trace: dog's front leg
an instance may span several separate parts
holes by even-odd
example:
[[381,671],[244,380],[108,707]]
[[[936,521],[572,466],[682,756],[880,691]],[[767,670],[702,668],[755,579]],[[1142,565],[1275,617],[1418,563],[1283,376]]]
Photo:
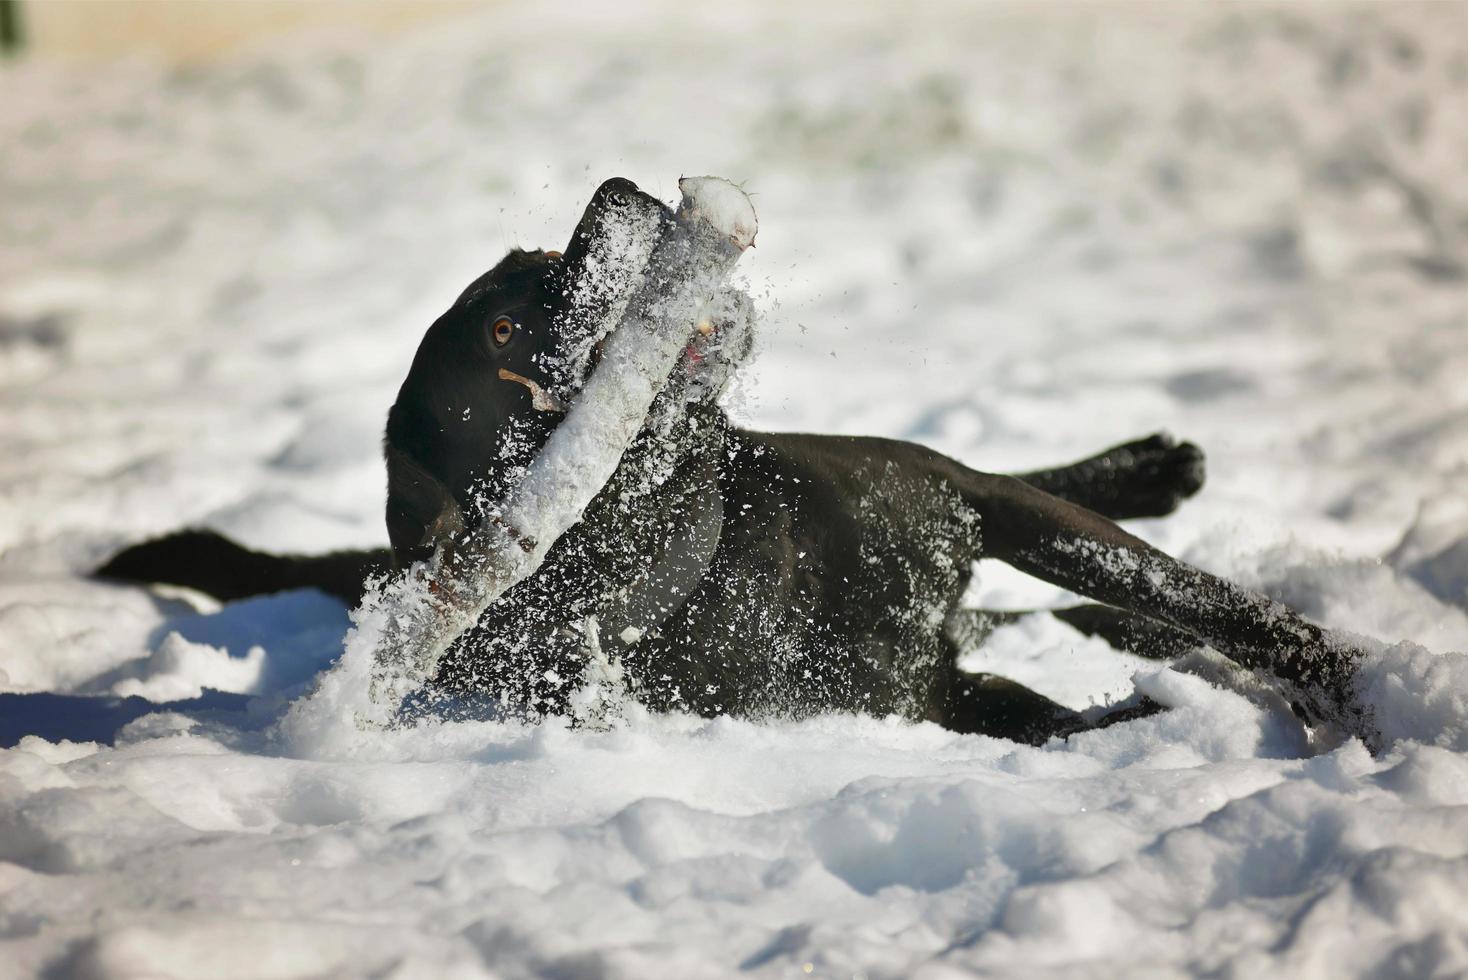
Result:
[[1292,696],[1311,722],[1334,724],[1371,742],[1376,736],[1364,709],[1352,696],[1359,653],[1337,641],[1286,606],[1183,563],[1154,548],[1099,515],[1009,477],[974,474],[965,497],[981,514],[986,557],[996,557],[1023,571],[1103,603],[1128,609],[1192,633],[1241,665],[1271,674],[1288,685]]

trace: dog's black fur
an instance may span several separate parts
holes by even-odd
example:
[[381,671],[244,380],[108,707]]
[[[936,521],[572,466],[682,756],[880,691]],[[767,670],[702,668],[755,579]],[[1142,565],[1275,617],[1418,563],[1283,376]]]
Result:
[[[757,432],[732,427],[720,409],[704,404],[690,407],[672,431],[645,432],[579,524],[553,547],[542,569],[506,595],[445,657],[435,681],[440,689],[487,697],[526,712],[560,711],[586,659],[588,616],[601,623],[601,644],[616,650],[642,701],[652,708],[752,716],[846,710],[932,720],[952,729],[1037,742],[1088,727],[1079,715],[1000,677],[963,674],[956,666],[960,640],[985,618],[958,606],[980,552],[1100,602],[1059,614],[1079,627],[1142,653],[1164,656],[1206,641],[1245,666],[1269,671],[1289,685],[1304,711],[1333,701],[1344,678],[1320,630],[1279,605],[1175,561],[1122,530],[1112,520],[1167,514],[1202,485],[1204,459],[1196,447],[1154,435],[1059,469],[1006,477],[978,472],[919,445],[886,439]],[[420,561],[484,518],[482,501],[496,499],[553,428],[558,416],[533,409],[526,386],[498,376],[501,368],[551,387],[546,365],[566,339],[558,333],[569,280],[582,262],[593,219],[617,195],[642,193],[623,180],[599,190],[565,254],[515,251],[472,285],[428,330],[389,415],[385,440],[389,550],[311,557],[262,555],[206,531],[185,532],[123,550],[98,572],[115,579],[183,584],[225,598],[311,585],[355,603],[370,575]],[[506,316],[517,325],[509,344],[496,345],[491,326]]]

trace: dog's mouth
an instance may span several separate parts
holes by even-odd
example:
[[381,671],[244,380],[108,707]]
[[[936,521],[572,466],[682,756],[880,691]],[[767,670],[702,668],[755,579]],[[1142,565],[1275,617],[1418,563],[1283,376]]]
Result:
[[[566,413],[569,408],[568,402],[554,391],[532,379],[506,368],[500,368],[497,373],[500,379],[524,386],[531,395],[534,410],[545,412]],[[687,377],[693,377],[703,367],[716,333],[715,325],[705,318],[695,326],[693,336],[686,348],[682,360],[683,369]],[[600,341],[592,349],[588,363],[589,371],[595,371],[601,360],[605,341]]]
[[686,372],[691,375],[703,365],[708,354],[716,331],[714,324],[709,319],[702,319],[695,327],[695,334],[685,349],[684,358]]
[[[564,415],[568,413],[578,393],[602,365],[606,337],[602,336],[579,357],[567,357],[567,363],[549,364],[551,377],[541,382],[507,368],[498,368],[498,379],[522,386],[529,392],[533,409],[538,412]],[[725,331],[722,315],[709,310],[702,313],[693,328],[673,374],[678,383],[675,387],[701,392],[722,387],[716,380],[724,366],[721,362],[726,358],[727,334],[738,336],[738,331]],[[557,277],[567,276],[566,264],[571,261],[560,251],[543,250],[543,254],[553,262]],[[735,236],[734,243],[742,249],[744,243]],[[557,279],[561,291],[565,292],[566,284]],[[655,205],[667,213],[666,207]]]

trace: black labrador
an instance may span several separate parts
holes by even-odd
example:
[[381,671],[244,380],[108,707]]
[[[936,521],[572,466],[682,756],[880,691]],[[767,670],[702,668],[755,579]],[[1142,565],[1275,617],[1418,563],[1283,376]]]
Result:
[[[1009,476],[981,473],[919,445],[890,439],[756,432],[734,427],[712,401],[681,403],[638,437],[611,481],[537,572],[501,598],[440,662],[433,687],[440,692],[521,715],[565,711],[593,649],[612,652],[635,696],[650,708],[748,716],[800,716],[832,709],[931,720],[951,729],[1038,743],[1098,724],[1004,678],[959,671],[959,649],[1001,618],[958,606],[981,553],[1097,601],[1056,614],[1085,631],[1147,656],[1168,656],[1206,642],[1243,666],[1272,673],[1308,720],[1352,723],[1347,703],[1351,659],[1318,628],[1279,604],[1177,561],[1122,530],[1114,520],[1167,514],[1203,484],[1203,456],[1196,447],[1155,435],[1061,468]],[[372,576],[405,570],[491,515],[485,502],[498,500],[557,423],[553,393],[576,385],[554,373],[568,284],[584,262],[594,220],[618,195],[641,195],[632,183],[614,179],[598,190],[564,253],[516,250],[472,284],[427,331],[388,417],[386,435],[388,549],[307,557],[255,553],[209,531],[186,531],[126,549],[98,570],[105,578],[186,585],[224,600],[309,585],[355,603]],[[1099,719],[1102,724],[1156,709],[1146,703]]]

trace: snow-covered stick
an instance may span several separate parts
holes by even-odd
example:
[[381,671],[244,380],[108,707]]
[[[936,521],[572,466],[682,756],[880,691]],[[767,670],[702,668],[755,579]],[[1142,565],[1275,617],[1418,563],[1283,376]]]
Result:
[[[606,338],[600,362],[522,478],[488,520],[449,548],[441,548],[423,571],[386,600],[392,604],[379,643],[373,698],[398,696],[431,676],[441,656],[459,635],[473,627],[490,603],[538,569],[552,545],[574,524],[609,481],[731,268],[756,235],[756,215],[746,195],[726,179],[706,177],[680,179],[681,205],[671,222],[656,203],[633,197],[608,212],[599,231],[621,254],[636,253],[625,244],[649,232],[654,236],[642,276],[628,281],[625,269],[606,271],[634,284],[625,305],[595,300],[620,320]],[[585,315],[574,293],[568,316]]]

